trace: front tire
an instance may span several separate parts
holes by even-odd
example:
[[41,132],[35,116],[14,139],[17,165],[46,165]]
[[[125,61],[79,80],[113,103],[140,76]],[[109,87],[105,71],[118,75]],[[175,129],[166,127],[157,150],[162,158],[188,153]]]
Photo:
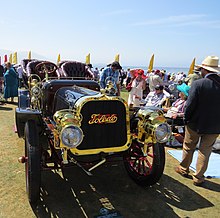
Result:
[[27,159],[25,163],[25,167],[26,185],[26,190],[30,204],[32,205],[36,204],[39,199],[40,195],[41,172],[41,165],[40,163],[41,155],[39,143],[39,137],[36,122],[33,120],[28,120],[25,125],[25,155]]
[[150,143],[148,144],[147,149],[146,155],[145,156],[143,152],[140,144],[135,140],[134,139],[131,146],[124,156],[124,164],[129,176],[138,184],[142,186],[150,186],[155,184],[160,179],[162,175],[164,170],[165,160],[165,151],[164,146],[163,144],[155,143],[157,144]]

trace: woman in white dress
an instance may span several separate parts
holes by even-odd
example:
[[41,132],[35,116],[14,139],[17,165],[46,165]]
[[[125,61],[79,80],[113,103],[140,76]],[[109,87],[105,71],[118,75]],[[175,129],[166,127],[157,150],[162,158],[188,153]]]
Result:
[[130,92],[129,91],[128,102],[129,107],[136,107],[140,106],[141,101],[143,97],[143,89],[144,91],[146,87],[146,83],[144,77],[144,71],[142,69],[138,69],[136,73],[136,77],[132,80],[132,84],[131,86],[132,88]]

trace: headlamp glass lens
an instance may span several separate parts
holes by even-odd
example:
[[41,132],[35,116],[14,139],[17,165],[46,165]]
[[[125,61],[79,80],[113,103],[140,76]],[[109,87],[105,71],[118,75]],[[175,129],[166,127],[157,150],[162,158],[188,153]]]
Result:
[[69,127],[64,127],[64,128],[61,132],[61,139],[63,144],[68,147],[73,148],[77,147],[82,141],[83,139],[83,133],[81,129],[82,128],[80,128],[76,126],[67,126]]
[[171,134],[171,130],[170,126],[166,123],[164,123],[159,125],[158,125],[156,129],[155,128],[155,133],[156,139],[159,143],[163,143],[167,142]]

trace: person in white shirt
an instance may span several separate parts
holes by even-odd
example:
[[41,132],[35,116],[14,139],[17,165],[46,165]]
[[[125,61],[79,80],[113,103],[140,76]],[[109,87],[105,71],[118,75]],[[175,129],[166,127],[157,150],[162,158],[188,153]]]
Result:
[[129,93],[128,100],[128,104],[130,108],[133,107],[139,107],[142,101],[143,95],[143,91],[146,87],[146,83],[144,77],[143,79],[144,74],[144,70],[140,69],[137,70],[136,78],[135,76],[131,83],[131,87],[132,87],[130,92]]
[[18,76],[19,80],[19,88],[23,87],[22,86],[23,76],[23,70],[21,66],[20,65],[17,69]]

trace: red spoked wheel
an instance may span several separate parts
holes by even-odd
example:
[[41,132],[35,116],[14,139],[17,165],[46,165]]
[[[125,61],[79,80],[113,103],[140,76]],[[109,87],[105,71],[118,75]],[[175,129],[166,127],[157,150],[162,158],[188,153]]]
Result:
[[125,167],[130,177],[137,183],[142,186],[149,186],[154,184],[159,180],[163,173],[165,162],[165,153],[163,144],[155,143],[157,144],[151,143],[147,144],[146,151],[145,153],[144,150],[143,145],[134,140],[131,146],[124,156],[124,161]]

